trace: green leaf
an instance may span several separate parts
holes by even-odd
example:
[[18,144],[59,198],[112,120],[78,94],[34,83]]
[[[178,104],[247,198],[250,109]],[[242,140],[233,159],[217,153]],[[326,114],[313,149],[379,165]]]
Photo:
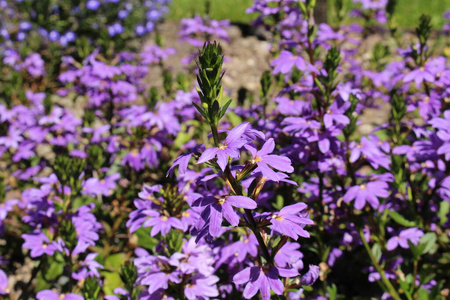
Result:
[[119,253],[108,256],[105,260],[105,268],[111,271],[119,271],[121,267],[121,266],[126,259],[126,257],[125,253]]
[[278,210],[282,210],[280,209],[283,208],[284,204],[284,200],[282,196],[281,195],[277,195],[276,199],[276,203],[273,204],[274,208]]
[[372,247],[373,248],[371,250],[373,254],[376,259],[377,262],[379,262],[381,258],[382,254],[382,252],[381,247],[379,243],[375,243]]
[[441,201],[439,210],[438,215],[440,219],[440,225],[442,225],[446,223],[448,219],[447,215],[449,214],[450,210],[450,202],[446,201]]
[[418,295],[417,300],[428,300],[429,298],[429,294],[428,290],[424,289],[425,288],[420,288],[418,292]]
[[168,244],[170,248],[173,251],[170,253],[180,252],[183,244],[183,233],[177,230],[173,230],[166,236],[167,238]]
[[410,288],[410,284],[406,281],[399,280],[401,281],[399,281],[401,289],[405,292],[405,294],[409,295],[410,296],[409,290]]
[[413,244],[410,240],[407,240],[409,247],[412,252],[414,259],[414,260],[418,260],[418,259],[423,252],[424,248],[425,248],[424,245],[420,244],[417,245],[417,246]]
[[150,233],[148,228],[139,228],[135,233],[138,237],[138,245],[141,247],[148,249],[154,249],[158,243],[159,242],[157,239],[150,236]]
[[183,123],[180,131],[177,135],[176,140],[175,138],[174,145],[175,149],[179,149],[186,143],[190,140],[191,140],[191,136],[190,136],[189,132],[186,132],[186,127],[187,127],[185,123]]
[[192,103],[199,113],[207,120],[208,120],[208,118],[205,111],[200,106],[194,102],[192,102]]
[[337,286],[334,284],[331,285],[333,286],[328,286],[327,289],[329,296],[328,294],[328,299],[332,300],[336,300],[337,298]]
[[437,244],[436,245],[437,238],[435,233],[431,233],[431,232],[424,235],[423,235],[420,241],[420,245],[423,245],[423,249],[421,254],[425,254],[430,252],[435,248]]
[[221,109],[220,115],[219,116],[219,120],[224,116],[228,108],[232,102],[232,100],[229,100]]
[[416,226],[416,222],[408,220],[398,213],[394,211],[389,210],[389,215],[394,221],[403,226],[408,227],[412,227]]
[[107,272],[105,271],[101,273],[104,278],[103,285],[103,290],[106,295],[113,295],[114,293],[114,289],[118,288],[119,287],[123,287],[123,283],[121,280],[118,272]]

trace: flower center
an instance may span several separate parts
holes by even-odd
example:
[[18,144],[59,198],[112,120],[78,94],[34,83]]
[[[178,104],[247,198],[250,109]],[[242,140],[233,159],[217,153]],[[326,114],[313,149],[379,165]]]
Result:
[[272,219],[274,219],[278,221],[281,221],[285,218],[281,215],[275,214],[272,214]]
[[419,71],[423,72],[424,71],[424,67],[421,67],[420,66]]
[[266,266],[265,264],[262,268],[262,270],[265,274],[269,272],[270,268],[270,266],[266,264]]
[[168,217],[166,216],[162,216],[161,219],[161,221],[167,221],[168,219]]
[[225,144],[219,144],[218,149],[221,150],[225,150],[227,147],[227,145]]
[[186,211],[187,212],[183,212],[182,215],[184,217],[189,217],[190,215],[190,213]]
[[60,294],[58,298],[62,300],[63,299],[65,298],[65,294],[61,294],[61,296]]
[[258,157],[253,158],[251,161],[252,164],[255,164],[263,160],[261,157],[257,156]]
[[360,189],[363,190],[367,189],[366,188],[366,185],[362,184],[361,186],[360,184]]
[[222,198],[218,199],[217,203],[218,201],[218,204],[223,205],[225,203],[226,199],[225,198]]

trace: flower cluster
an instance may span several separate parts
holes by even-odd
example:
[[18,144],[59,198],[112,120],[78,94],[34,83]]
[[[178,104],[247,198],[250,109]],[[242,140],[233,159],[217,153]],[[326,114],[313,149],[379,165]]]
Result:
[[[93,49],[104,45],[108,36],[114,43],[113,47],[122,47],[130,38],[143,35],[154,31],[156,25],[168,11],[169,0],[150,0],[146,1],[138,0],[94,0],[72,1],[66,5],[57,1],[49,1],[42,3],[27,1],[2,1],[2,11],[1,16],[3,21],[0,30],[0,34],[8,45],[17,42],[25,42],[29,39],[37,36],[46,43],[56,43],[63,47],[67,47],[80,42],[92,44]],[[48,22],[49,18],[53,22]]]
[[[155,42],[140,42],[132,38],[150,32],[167,11],[169,1],[105,0],[69,1],[0,1],[2,46],[0,100],[0,240],[0,297],[12,299],[122,300],[179,299],[350,299],[354,298],[407,299],[446,299],[448,280],[446,266],[449,256],[450,218],[450,69],[447,52],[435,41],[431,17],[420,16],[413,41],[403,39],[395,19],[396,1],[356,0],[349,15],[343,0],[335,0],[336,25],[315,24],[316,0],[256,0],[247,11],[256,15],[255,25],[262,25],[271,31],[270,59],[260,81],[259,96],[243,99],[237,105],[223,92],[224,50],[215,40],[228,41],[229,20],[218,21],[199,16],[181,21],[180,39],[199,49],[189,58],[196,61],[196,69],[173,74],[167,59],[177,52],[163,45],[164,38],[155,33]],[[373,35],[386,26],[382,40]],[[161,70],[161,81],[152,79]],[[448,34],[448,23],[441,31]]]

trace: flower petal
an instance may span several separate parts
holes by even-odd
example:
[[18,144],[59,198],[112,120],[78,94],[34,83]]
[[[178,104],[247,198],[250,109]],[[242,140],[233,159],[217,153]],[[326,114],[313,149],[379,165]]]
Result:
[[250,209],[254,209],[257,207],[257,203],[252,199],[248,197],[242,196],[228,196],[225,202],[233,206],[241,208]]

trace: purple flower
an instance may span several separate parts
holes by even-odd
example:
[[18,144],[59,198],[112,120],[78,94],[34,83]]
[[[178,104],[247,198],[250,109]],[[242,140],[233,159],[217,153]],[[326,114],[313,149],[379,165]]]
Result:
[[395,249],[399,246],[405,249],[409,249],[408,239],[412,244],[416,245],[418,244],[421,238],[424,234],[423,232],[416,227],[412,227],[414,228],[409,228],[400,232],[401,233],[397,236],[392,237],[387,241],[386,245],[386,249],[390,251],[394,250]]
[[33,77],[39,77],[45,75],[45,63],[41,57],[40,54],[36,53],[31,53],[25,60],[22,64],[21,67],[27,70],[29,74]]
[[193,151],[190,152],[182,155],[176,158],[167,173],[167,176],[172,176],[174,170],[176,166],[179,166],[179,173],[184,175],[186,171],[190,160],[195,152],[203,152],[205,148],[204,145],[199,145],[201,146],[196,146]]
[[228,196],[226,197],[207,197],[200,200],[202,206],[206,206],[201,215],[202,220],[206,222],[203,228],[209,225],[209,232],[213,237],[217,237],[220,235],[222,220],[224,218],[233,226],[237,226],[239,223],[239,218],[238,214],[234,211],[233,207],[248,209],[254,209],[257,207],[257,203],[253,199],[243,196]]
[[59,294],[51,290],[44,290],[37,293],[36,298],[38,300],[83,300],[85,299],[81,296],[76,294],[71,293],[69,294]]
[[433,82],[434,80],[434,76],[423,67],[414,70],[410,72],[404,76],[403,80],[405,83],[413,81],[415,82],[417,86],[420,86],[422,82],[426,81],[429,82]]
[[154,216],[149,218],[148,220],[144,222],[143,227],[152,227],[151,234],[151,236],[155,236],[160,232],[162,236],[167,235],[172,228],[177,228],[181,230],[183,230],[184,227],[180,220],[177,218],[164,215],[159,215],[159,213],[155,213],[158,214]]
[[295,277],[299,275],[298,271],[294,269],[286,269],[268,265],[264,265],[263,267],[259,266],[248,267],[233,276],[233,282],[236,284],[246,284],[243,294],[243,298],[249,299],[256,295],[259,289],[263,300],[267,300],[271,298],[271,290],[278,295],[282,295],[284,292],[284,285],[279,277]]
[[86,8],[88,8],[88,9],[96,11],[101,5],[101,3],[99,1],[95,0],[88,0],[86,4]]
[[381,10],[385,8],[387,4],[388,0],[353,0],[353,2],[358,3],[358,2],[362,4],[362,8],[364,9]]
[[305,213],[300,213],[306,209],[307,205],[303,203],[298,203],[282,208],[279,212],[270,214],[270,220],[271,224],[270,228],[278,233],[286,235],[296,240],[297,240],[299,236],[309,238],[310,234],[302,228],[306,225],[313,225],[314,221],[306,217],[309,214]]
[[100,274],[98,270],[99,269],[103,269],[103,266],[94,259],[97,257],[98,253],[91,253],[87,255],[85,260],[81,263],[81,269],[76,272],[72,273],[72,278],[76,279],[77,280],[83,280],[90,276],[100,278]]
[[90,211],[94,208],[95,204],[90,204],[78,208],[77,215],[73,216],[72,220],[75,230],[77,234],[78,242],[74,250],[73,249],[73,254],[77,254],[82,253],[90,246],[95,246],[95,242],[99,239],[98,231],[103,227],[99,222],[97,222],[96,218]]
[[273,151],[275,147],[275,143],[272,137],[262,146],[261,150],[257,151],[254,147],[250,146],[246,146],[246,149],[250,151],[252,155],[251,163],[255,164],[259,167],[254,171],[260,171],[264,177],[277,182],[281,180],[280,179],[276,172],[273,171],[270,167],[284,172],[293,173],[294,169],[291,164],[291,160],[287,157],[275,155],[270,155]]
[[310,71],[318,73],[318,70],[312,65],[308,62],[304,60],[301,56],[296,56],[289,51],[283,50],[280,54],[279,58],[273,60],[270,66],[275,66],[274,70],[274,74],[282,73],[283,74],[287,74],[291,71],[294,66],[296,66],[298,70],[303,71]]
[[360,144],[350,143],[350,146],[352,149],[350,157],[350,162],[353,163],[355,162],[363,155],[375,169],[378,169],[380,165],[388,170],[391,162],[389,156],[382,151],[388,152],[389,148],[390,147],[388,143],[382,143],[379,138],[373,135],[367,136],[369,137],[363,136],[361,139]]
[[5,295],[9,293],[8,283],[8,279],[7,276],[3,270],[0,270],[0,295]]
[[227,245],[222,248],[219,261],[217,262],[217,266],[228,262],[230,258],[235,259],[239,262],[243,262],[247,257],[248,254],[252,257],[256,257],[258,253],[258,243],[256,238],[254,234],[248,235],[243,235],[239,241]]
[[169,281],[174,282],[179,282],[178,274],[176,273],[153,272],[149,274],[148,274],[146,278],[140,282],[142,283],[140,284],[147,285],[148,285],[148,291],[151,295],[152,294],[156,292],[160,289],[167,289],[168,287]]
[[20,30],[27,31],[31,29],[32,28],[32,24],[30,22],[24,21],[22,22],[20,22],[19,26]]
[[293,266],[298,269],[303,269],[303,263],[301,259],[303,258],[303,253],[298,250],[300,247],[299,243],[288,242],[276,253],[275,258],[275,262],[278,266],[285,267],[289,267]]
[[243,138],[243,136],[249,125],[249,123],[242,123],[231,130],[228,134],[225,140],[219,143],[218,147],[206,149],[200,157],[197,163],[198,164],[204,163],[212,159],[217,156],[217,162],[223,172],[228,163],[228,157],[233,158],[238,158],[240,154],[239,153],[239,149],[247,143],[247,140]]
[[3,221],[7,218],[8,212],[12,211],[13,209],[19,202],[17,199],[10,199],[12,200],[7,200],[3,203],[0,204],[0,226],[3,226]]
[[313,284],[319,277],[319,273],[320,269],[319,266],[313,265],[309,265],[309,269],[308,272],[303,275],[301,279],[301,284],[304,285],[309,286]]
[[350,107],[351,103],[347,101],[342,104],[343,105],[338,106],[338,101],[335,101],[329,108],[325,114],[323,118],[324,124],[326,128],[330,128],[334,125],[332,124],[335,123],[341,125],[348,125],[350,122],[349,118],[345,115],[345,111]]
[[207,299],[210,297],[217,297],[219,294],[216,283],[220,280],[218,277],[213,275],[206,277],[201,275],[197,275],[192,277],[184,290],[185,297],[189,300],[203,299]]
[[53,241],[51,243],[49,239],[43,232],[37,232],[30,234],[23,234],[22,237],[25,241],[22,247],[31,250],[30,255],[32,258],[38,257],[44,254],[53,255],[57,251],[62,251],[61,245]]
[[386,198],[390,195],[388,190],[389,186],[386,182],[382,181],[374,181],[364,184],[353,186],[348,189],[344,196],[344,202],[348,203],[353,200],[356,200],[354,205],[357,210],[362,210],[367,202],[375,209],[377,209],[379,205],[378,197]]
[[104,179],[100,180],[97,178],[90,178],[83,183],[83,189],[82,194],[85,194],[93,196],[97,195],[110,196],[116,188],[117,181],[120,179],[120,174],[116,173],[105,177]]
[[171,176],[176,166],[179,166],[179,170],[180,174],[184,174],[186,172],[190,159],[192,158],[193,152],[191,152],[180,156],[175,159],[172,165],[169,169],[167,173],[167,176]]

